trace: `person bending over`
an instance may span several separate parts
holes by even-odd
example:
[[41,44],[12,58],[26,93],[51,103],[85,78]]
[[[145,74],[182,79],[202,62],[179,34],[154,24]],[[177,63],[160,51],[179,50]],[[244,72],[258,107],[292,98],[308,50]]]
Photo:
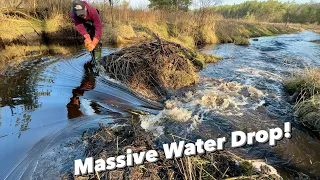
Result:
[[95,63],[99,65],[100,64],[102,43],[100,42],[102,35],[102,25],[100,17],[99,12],[97,9],[90,5],[85,1],[77,0],[73,0],[72,4],[72,8],[71,17],[72,17],[77,30],[83,36],[85,40],[84,41],[86,47],[91,53],[93,59]]

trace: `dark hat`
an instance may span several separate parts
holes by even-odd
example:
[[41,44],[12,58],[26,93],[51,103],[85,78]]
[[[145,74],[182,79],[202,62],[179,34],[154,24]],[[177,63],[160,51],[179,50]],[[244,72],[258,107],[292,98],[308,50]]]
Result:
[[72,7],[73,11],[76,15],[77,16],[86,15],[86,12],[84,2],[79,0],[73,0]]

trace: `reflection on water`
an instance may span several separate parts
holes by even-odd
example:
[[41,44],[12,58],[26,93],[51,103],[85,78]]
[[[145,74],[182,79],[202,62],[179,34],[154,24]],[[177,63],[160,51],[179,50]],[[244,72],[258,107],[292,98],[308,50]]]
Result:
[[[89,53],[80,53],[66,58],[59,57],[50,59],[41,59],[27,62],[18,68],[14,68],[1,75],[0,90],[0,114],[1,118],[0,135],[0,157],[1,161],[0,166],[0,179],[30,179],[38,162],[43,158],[42,154],[50,147],[54,146],[73,137],[77,138],[81,137],[82,133],[90,128],[97,128],[99,123],[109,123],[119,118],[129,118],[132,111],[138,112],[157,113],[162,108],[161,104],[144,99],[137,95],[120,83],[109,81],[107,77],[98,76],[90,62],[91,56]],[[117,49],[108,49],[104,48],[102,52],[104,56]],[[49,176],[45,179],[57,179],[58,177]],[[50,152],[58,153],[55,150],[49,149]],[[74,162],[67,158],[70,165]],[[55,153],[54,157],[61,156]],[[45,170],[40,168],[39,173]],[[78,155],[83,154],[77,151]]]
[[[34,71],[33,68],[41,66],[41,59],[36,61],[22,64],[21,68],[9,71],[1,75],[0,92],[1,121],[1,125],[10,126],[14,126],[15,128],[19,128],[18,133],[18,137],[20,137],[22,132],[27,130],[29,124],[32,120],[30,113],[41,107],[41,103],[39,101],[39,96],[50,96],[50,92],[45,92],[37,91],[36,88],[38,82],[45,79],[39,78],[39,71]],[[0,134],[0,137],[8,134]],[[34,78],[28,78],[32,76]],[[11,117],[9,121],[8,117]],[[1,128],[6,128],[5,126]]]
[[[149,111],[154,105],[134,94],[123,85],[111,82],[102,77],[96,75],[90,61],[91,55],[81,53],[76,56],[65,59],[56,58],[52,59],[41,59],[24,63],[18,68],[9,70],[1,75],[0,92],[0,137],[5,137],[9,135],[20,137],[23,133],[31,128],[38,128],[62,121],[88,115],[106,113],[110,113],[110,110],[124,115],[126,112],[116,109],[136,109],[144,111]],[[116,49],[104,49],[104,56]],[[160,105],[156,105],[156,109]]]
[[[83,116],[83,114],[80,109],[80,101],[79,97],[84,95],[85,91],[89,91],[94,89],[95,87],[95,78],[97,74],[97,73],[94,72],[94,69],[93,62],[90,61],[84,64],[84,73],[83,78],[80,85],[72,90],[72,98],[71,96],[70,101],[67,105],[68,113],[68,118],[71,119]],[[93,106],[92,106],[93,108],[95,107]]]

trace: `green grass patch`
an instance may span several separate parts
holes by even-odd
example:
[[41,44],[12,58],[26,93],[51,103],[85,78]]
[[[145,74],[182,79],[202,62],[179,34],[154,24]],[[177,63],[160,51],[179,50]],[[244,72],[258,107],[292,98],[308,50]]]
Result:
[[320,40],[312,40],[314,41],[310,41],[312,42],[320,44]]
[[310,69],[305,68],[304,72],[294,75],[292,78],[288,79],[285,83],[285,87],[286,89],[290,94],[299,93],[301,97],[307,99],[314,95],[315,94],[319,94],[320,90],[320,68]]
[[249,39],[246,38],[241,36],[238,36],[234,37],[234,44],[239,45],[250,45],[251,44],[249,40]]
[[296,114],[300,122],[307,127],[317,132],[318,133],[320,133],[320,96],[318,93],[317,95],[311,96],[309,99],[299,102],[296,107]]
[[299,74],[291,78],[285,82],[285,88],[289,93],[294,95],[296,99],[296,103],[295,108],[298,119],[301,123],[312,130],[320,132],[320,68],[316,68],[312,69],[306,69],[303,73],[299,73]]
[[239,45],[250,45],[250,41],[247,39],[253,37],[270,36],[280,34],[297,32],[297,30],[280,24],[271,24],[265,23],[267,24],[249,22],[237,20],[218,20],[216,23],[216,31],[217,39],[218,37],[220,43],[233,43]]

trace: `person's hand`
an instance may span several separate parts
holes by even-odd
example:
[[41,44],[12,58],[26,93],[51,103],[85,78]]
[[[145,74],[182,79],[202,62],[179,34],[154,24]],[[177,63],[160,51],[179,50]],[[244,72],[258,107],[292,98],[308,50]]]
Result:
[[92,41],[89,34],[84,35],[85,38],[84,43],[86,48],[89,49],[88,47],[92,42]]
[[84,42],[86,47],[92,42],[91,38],[87,39],[85,39]]
[[93,41],[91,41],[87,47],[90,52],[93,51],[97,44],[98,44],[99,40],[96,38],[94,38]]

